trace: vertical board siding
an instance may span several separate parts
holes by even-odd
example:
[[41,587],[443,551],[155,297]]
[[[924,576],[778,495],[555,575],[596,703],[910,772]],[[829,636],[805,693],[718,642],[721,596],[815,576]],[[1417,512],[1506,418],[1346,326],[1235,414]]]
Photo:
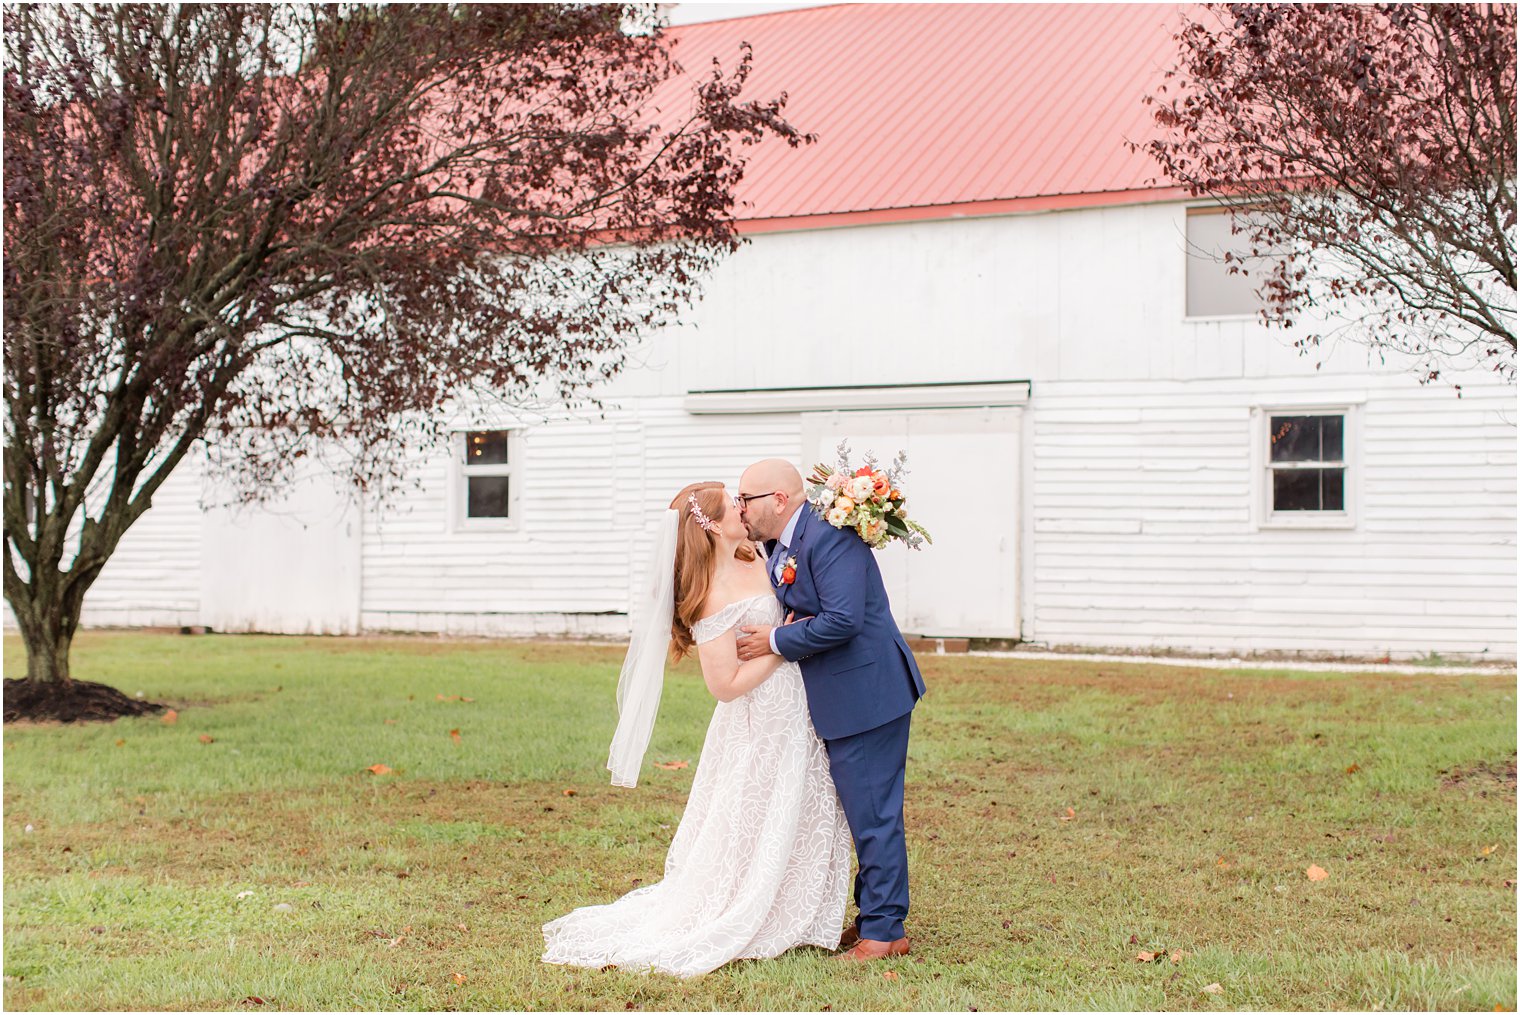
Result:
[[1351,468],[1357,496],[1354,528],[1289,530],[1258,527],[1253,506],[1260,479],[1253,475],[1251,407],[1284,399],[1308,400],[1319,387],[1333,406],[1345,377],[1314,385],[1301,382],[1115,385],[1077,383],[1037,385],[1030,415],[1033,428],[1033,624],[1025,638],[1049,644],[1251,652],[1283,650],[1414,655],[1431,652],[1511,657],[1515,654],[1516,496],[1512,389],[1499,385],[1467,388],[1460,400],[1446,388],[1419,388],[1398,376],[1360,378],[1367,388]]

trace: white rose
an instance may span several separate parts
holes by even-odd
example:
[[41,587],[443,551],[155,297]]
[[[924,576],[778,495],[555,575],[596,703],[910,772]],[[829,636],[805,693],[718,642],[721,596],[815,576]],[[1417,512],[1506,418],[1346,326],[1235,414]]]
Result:
[[849,510],[836,507],[828,513],[827,520],[831,525],[837,528],[842,526],[849,514]]
[[852,486],[854,499],[861,501],[869,498],[873,492],[874,486],[872,479],[868,476],[863,476],[854,478]]

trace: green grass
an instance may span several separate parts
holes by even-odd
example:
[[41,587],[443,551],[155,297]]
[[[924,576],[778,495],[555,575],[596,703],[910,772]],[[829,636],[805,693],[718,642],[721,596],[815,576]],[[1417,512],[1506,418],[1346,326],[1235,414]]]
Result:
[[[87,633],[75,642],[75,673],[175,705],[176,724],[149,717],[96,726],[19,725],[4,730],[4,1002],[7,1009],[930,1009],[1514,1009],[1516,1000],[1515,676],[1330,674],[929,656],[923,660],[931,693],[916,712],[907,788],[914,955],[844,971],[810,948],[690,980],[542,966],[540,924],[658,877],[693,774],[648,767],[638,790],[613,790],[604,778],[619,650],[566,644],[390,639],[318,639]],[[670,677],[649,760],[696,759],[713,703],[689,664]],[[1139,950],[1185,952],[1181,961],[1136,962]],[[20,644],[6,639],[6,674],[22,669]],[[1330,874],[1318,883],[1304,876],[1312,863]]]

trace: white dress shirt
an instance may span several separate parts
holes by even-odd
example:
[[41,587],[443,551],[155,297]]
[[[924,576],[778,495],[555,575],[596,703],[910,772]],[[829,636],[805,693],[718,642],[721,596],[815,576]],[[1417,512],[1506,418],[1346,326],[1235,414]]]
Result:
[[[789,520],[778,540],[778,549],[777,560],[773,573],[775,579],[779,584],[781,573],[785,568],[786,551],[790,546],[802,513],[807,508],[805,504],[798,507]],[[773,654],[780,654],[777,646],[774,627],[770,633],[769,640],[770,649]]]

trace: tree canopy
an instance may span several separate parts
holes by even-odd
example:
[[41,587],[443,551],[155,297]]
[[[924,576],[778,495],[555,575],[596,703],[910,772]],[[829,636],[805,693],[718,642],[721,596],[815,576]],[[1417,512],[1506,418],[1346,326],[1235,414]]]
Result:
[[[1336,334],[1357,338],[1383,354],[1402,353],[1427,382],[1453,367],[1486,366],[1514,381],[1516,341],[1516,8],[1510,4],[1268,4],[1208,4],[1177,33],[1180,58],[1158,95],[1149,96],[1161,134],[1143,145],[1169,179],[1237,209],[1234,224],[1246,255],[1272,264],[1259,289],[1267,322],[1288,327],[1308,316],[1338,322]],[[1317,329],[1296,339],[1305,350],[1327,337]]]
[[253,493],[280,479],[297,459],[322,443],[349,448],[354,481],[371,489],[400,477],[398,447],[440,437],[440,409],[463,392],[567,398],[619,370],[630,338],[671,319],[694,298],[704,274],[738,244],[732,212],[745,146],[771,135],[795,145],[807,140],[782,117],[783,94],[759,102],[742,96],[752,60],[747,48],[694,75],[685,109],[653,109],[653,91],[680,69],[650,7],[564,4],[397,5],[8,5],[4,14],[5,547],[4,589],[29,647],[29,678],[67,680],[67,650],[84,594],[133,522],[197,441],[232,449],[244,490]]

